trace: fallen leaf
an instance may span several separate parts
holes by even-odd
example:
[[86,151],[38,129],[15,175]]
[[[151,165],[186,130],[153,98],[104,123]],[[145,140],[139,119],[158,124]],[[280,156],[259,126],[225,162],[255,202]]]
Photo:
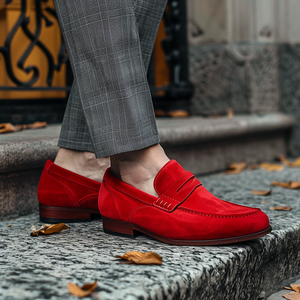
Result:
[[284,157],[285,156],[279,156],[279,158],[278,156],[279,160],[287,166],[290,167],[300,167],[300,157],[299,157],[293,162],[291,162]]
[[96,289],[97,285],[97,281],[93,282],[95,283],[87,284],[83,285],[85,286],[80,287],[70,282],[69,281],[68,288],[70,293],[78,297],[85,297],[89,295]]
[[291,300],[300,300],[300,293],[298,293],[294,291],[289,294],[285,294],[282,296],[286,299]]
[[238,163],[234,162],[230,164],[225,172],[227,174],[235,174],[239,173],[243,170],[244,170],[246,166],[246,162],[244,162]]
[[36,122],[32,124],[20,125],[16,125],[16,126],[19,130],[28,129],[33,129],[42,128],[47,126],[47,122]]
[[155,116],[158,117],[165,117],[166,115],[166,113],[162,110],[155,110]]
[[41,228],[37,230],[34,225],[31,228],[31,236],[38,236],[40,233],[43,234],[47,235],[55,233],[59,233],[64,230],[69,229],[69,227],[64,223],[60,223],[58,224],[51,225],[49,224],[43,224]]
[[270,201],[264,201],[260,202],[260,204],[270,203],[268,202]]
[[27,128],[32,129],[42,128],[47,126],[47,122],[36,122],[32,124],[29,124],[27,127]]
[[257,195],[266,196],[271,194],[271,190],[252,190],[251,192],[252,194]]
[[300,182],[296,181],[282,182],[274,181],[271,183],[275,186],[278,186],[283,187],[289,189],[299,189],[300,187]]
[[11,227],[13,225],[9,224],[8,227]]
[[33,129],[42,128],[47,126],[47,122],[36,122],[32,124],[20,125],[15,125],[15,126],[10,123],[4,123],[0,124],[0,133],[6,133],[18,131],[25,129]]
[[168,116],[175,118],[177,118],[188,117],[189,115],[189,113],[187,111],[183,110],[174,110],[176,111],[172,111],[168,112]]
[[154,264],[161,265],[162,263],[162,257],[161,257],[157,254],[153,252],[149,252],[145,253],[136,251],[131,251],[126,253],[122,256],[116,256],[116,258],[119,258],[124,259],[137,264],[147,265],[150,264]]
[[290,284],[291,288],[295,291],[299,293],[300,293],[300,285],[294,284]]
[[284,169],[284,166],[280,164],[263,163],[259,164],[256,164],[248,166],[249,171],[250,170],[260,168],[271,172],[276,171],[280,171]]
[[281,287],[284,289],[288,290],[292,290],[292,288],[290,287]]
[[280,164],[279,164],[264,163],[260,164],[260,168],[261,168],[268,171],[272,172],[276,171],[280,171],[284,169],[284,166]]
[[0,133],[8,133],[13,132],[15,131],[15,127],[10,123],[4,123],[0,124]]
[[234,114],[232,109],[230,107],[227,111],[227,117],[229,118],[233,118]]
[[288,206],[276,206],[274,207],[270,207],[271,210],[282,211],[288,211],[292,210],[292,208]]

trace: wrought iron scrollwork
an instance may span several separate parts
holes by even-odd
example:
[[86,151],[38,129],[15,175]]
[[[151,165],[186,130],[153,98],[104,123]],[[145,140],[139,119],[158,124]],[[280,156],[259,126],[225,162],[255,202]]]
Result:
[[[16,22],[6,38],[4,46],[0,47],[0,53],[4,57],[7,75],[14,82],[15,86],[0,86],[0,90],[70,90],[70,86],[62,87],[56,87],[52,85],[54,74],[61,69],[62,65],[68,61],[68,57],[66,53],[63,38],[57,55],[57,63],[48,48],[40,39],[43,22],[45,22],[45,26],[49,27],[53,26],[53,22],[44,14],[46,12],[57,19],[55,10],[46,5],[49,0],[34,0],[35,6],[35,30],[33,33],[29,28],[30,20],[26,13],[29,0],[21,0],[21,7],[20,14]],[[153,79],[149,81],[155,107],[162,105],[168,108],[174,109],[183,107],[188,110],[190,99],[193,93],[193,85],[190,83],[188,74],[187,33],[186,0],[169,0],[168,7],[163,16],[165,26],[165,30],[167,37],[162,43],[170,73],[170,81],[168,85],[164,87],[155,87],[154,72],[151,73],[151,67],[147,77]],[[12,66],[12,60],[11,53],[12,41],[20,27],[25,35],[31,42],[17,63],[18,68],[28,74],[32,74],[30,79],[26,81],[18,79]],[[38,66],[33,65],[25,67],[25,63],[30,54],[35,47],[38,47],[47,58],[47,65],[48,69],[46,82],[47,86],[33,86],[38,80],[40,72]],[[163,90],[165,94],[164,98],[154,96],[158,90]],[[13,0],[6,0],[5,2],[8,6]],[[152,58],[152,67],[155,62]]]
[[[18,19],[7,36],[3,47],[0,47],[0,52],[4,57],[7,74],[9,77],[16,85],[15,87],[7,87],[0,86],[0,90],[69,90],[71,87],[58,87],[52,86],[53,79],[55,71],[59,71],[62,65],[67,62],[68,58],[65,49],[63,38],[58,54],[58,63],[55,64],[53,56],[45,44],[39,40],[42,28],[42,22],[45,21],[45,26],[49,27],[53,26],[53,22],[49,20],[42,10],[42,2],[47,3],[49,0],[35,0],[35,31],[33,34],[28,26],[31,20],[26,14],[28,4],[26,0],[21,0],[21,9]],[[21,28],[23,32],[31,42],[17,63],[18,68],[28,74],[33,73],[30,79],[26,81],[22,81],[17,78],[12,67],[11,49],[12,41],[19,28]],[[32,87],[37,81],[39,77],[39,70],[37,66],[24,66],[25,63],[30,54],[35,47],[38,47],[47,58],[48,70],[46,82],[48,87]],[[56,11],[49,7],[45,7],[45,12],[46,11],[53,16],[56,17]],[[6,0],[5,4],[10,4],[13,0]]]

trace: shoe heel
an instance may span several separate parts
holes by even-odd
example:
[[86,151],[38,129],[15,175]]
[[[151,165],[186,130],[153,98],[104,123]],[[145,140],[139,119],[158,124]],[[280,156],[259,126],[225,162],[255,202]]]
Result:
[[82,222],[86,222],[91,221],[92,217],[90,212],[86,212],[82,209],[74,208],[66,208],[62,207],[48,206],[40,204],[39,207],[40,219],[42,222],[49,223],[65,223]]
[[103,229],[105,233],[109,234],[114,235],[125,237],[135,238],[138,234],[132,227],[132,224],[127,222],[122,221],[108,218],[102,216]]

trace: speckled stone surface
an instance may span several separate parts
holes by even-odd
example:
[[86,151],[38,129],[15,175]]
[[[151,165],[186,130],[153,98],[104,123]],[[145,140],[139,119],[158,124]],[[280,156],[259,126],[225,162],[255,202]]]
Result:
[[[67,285],[69,281],[81,284],[98,280],[98,295],[101,300],[168,299],[211,299],[216,300],[237,299],[250,300],[263,299],[280,288],[282,281],[300,272],[300,200],[300,191],[274,187],[270,196],[256,196],[251,194],[251,189],[268,189],[272,180],[286,181],[291,180],[300,180],[300,169],[286,169],[280,172],[271,173],[261,170],[246,171],[237,175],[227,175],[219,174],[199,178],[207,188],[217,196],[242,204],[262,208],[269,216],[274,230],[271,234],[259,239],[229,246],[209,247],[185,247],[173,246],[161,243],[142,235],[133,240],[103,234],[101,221],[94,221],[90,223],[70,224],[70,229],[57,235],[33,237],[29,236],[31,224],[40,225],[37,214],[0,223],[0,299],[7,300],[20,299],[24,300],[35,299],[78,299],[68,294]],[[113,256],[130,250],[155,251],[163,257],[163,266],[143,266],[120,264]],[[270,211],[269,206],[288,205],[294,208],[289,212]],[[269,203],[260,204],[263,200]]]
[[284,135],[273,136],[267,135],[263,135],[257,136],[248,139],[242,137],[233,141],[220,141],[217,143],[212,143],[174,148],[164,148],[169,157],[178,161],[186,169],[188,169],[195,174],[207,174],[213,172],[226,170],[227,166],[234,161],[238,162],[245,161],[249,164],[254,164],[258,162],[269,161],[273,160],[281,154],[285,155],[287,152],[287,145]]
[[189,63],[190,79],[195,87],[195,91],[191,104],[191,112],[195,115],[201,115],[226,114],[228,108],[231,108],[236,113],[281,111],[295,117],[297,121],[295,130],[291,139],[290,148],[292,155],[296,156],[300,156],[300,120],[300,85],[300,44],[281,44],[277,45],[271,44],[239,43],[230,46],[225,44],[189,46]]
[[44,129],[26,130],[14,133],[4,134],[0,134],[0,173],[4,173],[37,169],[41,169],[45,163],[47,159],[54,159],[58,150],[57,143],[58,137],[60,130],[60,126],[51,125]]
[[166,119],[158,120],[158,125],[161,142],[166,147],[175,146],[192,145],[207,142],[232,139],[245,137],[253,135],[257,136],[262,133],[270,133],[274,132],[278,133],[283,130],[288,130],[293,126],[294,122],[293,118],[287,115],[279,113],[268,113],[270,114],[252,115],[236,115],[234,118],[230,119],[226,117],[214,118],[193,117],[181,119]]
[[193,114],[198,115],[226,114],[228,108],[232,108],[235,113],[246,113],[279,111],[280,90],[278,76],[279,71],[278,64],[278,45],[264,44],[252,42],[242,42],[229,45],[224,44],[189,46],[189,67],[190,79],[195,87],[195,92],[193,97],[191,110]]
[[22,216],[29,214],[38,209],[37,190],[38,183],[41,175],[42,170],[38,169],[36,170],[32,170],[0,174],[0,220],[8,219],[13,217]]
[[285,155],[287,152],[287,132],[293,125],[293,119],[287,115],[276,113],[271,114],[235,116],[233,119],[223,118],[212,119],[197,117],[193,117],[186,119],[172,119],[158,120],[159,130],[163,147],[169,157],[175,159],[185,168],[190,170],[196,174],[203,174],[223,170],[233,161],[246,161],[249,163],[255,163],[263,161],[269,161],[281,154]]
[[[222,117],[213,119],[197,117],[193,117],[184,119],[161,119],[157,120],[161,142],[164,148],[180,148],[189,145],[201,145],[208,142],[217,142],[221,140],[226,140],[239,139],[253,135],[257,138],[261,133],[274,133],[283,140],[285,137],[284,131],[291,129],[294,123],[293,119],[287,115],[276,113],[261,115],[251,115],[236,116],[232,119]],[[25,170],[41,168],[43,167],[47,159],[54,159],[58,149],[56,145],[60,129],[59,125],[56,126],[52,125],[45,129],[32,130],[9,134],[0,135],[0,173],[4,173]],[[209,169],[203,172],[210,171]]]
[[294,117],[296,121],[296,125],[295,128],[290,145],[291,153],[296,156],[300,156],[300,71],[300,44],[296,44],[294,45],[280,45],[279,48],[280,87],[281,93],[281,111],[290,115]]

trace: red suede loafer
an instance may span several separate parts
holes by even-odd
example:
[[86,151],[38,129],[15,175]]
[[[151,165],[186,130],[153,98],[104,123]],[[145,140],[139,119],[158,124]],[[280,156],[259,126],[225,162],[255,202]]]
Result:
[[133,237],[140,232],[166,243],[178,245],[213,245],[239,242],[261,237],[271,231],[268,217],[260,209],[247,207],[220,200],[207,191],[191,172],[184,170],[176,161],[170,160],[157,175],[154,182],[154,187],[159,197],[155,197],[139,190],[125,183],[110,173],[109,169],[106,171],[99,194],[99,208],[102,215],[104,232],[108,233]]
[[101,183],[82,176],[55,165],[52,161],[48,160],[45,165],[38,187],[38,198],[40,210],[40,221],[49,223],[70,222],[75,222],[90,221],[93,215],[100,215],[98,207],[98,196],[101,184]]

